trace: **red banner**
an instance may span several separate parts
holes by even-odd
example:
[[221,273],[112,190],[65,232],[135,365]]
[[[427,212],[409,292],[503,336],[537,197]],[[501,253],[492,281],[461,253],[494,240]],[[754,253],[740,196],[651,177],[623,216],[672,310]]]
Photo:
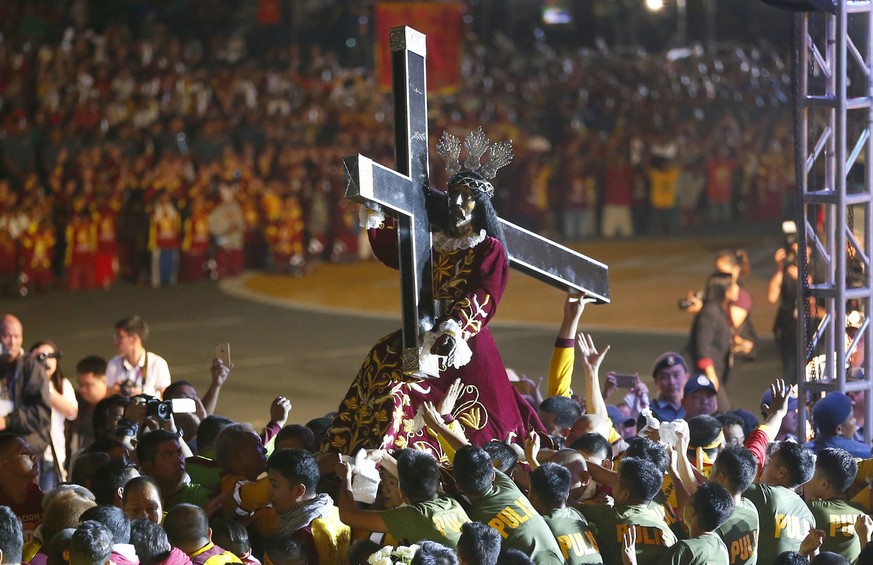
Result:
[[279,24],[281,17],[281,11],[280,0],[259,0],[257,13],[258,19],[258,23],[265,26]]
[[390,90],[392,83],[392,72],[391,55],[389,47],[389,30],[394,27],[409,26],[427,36],[427,54],[426,58],[427,78],[427,90],[431,92],[452,90],[458,87],[460,79],[460,58],[463,33],[462,14],[462,4],[456,3],[383,2],[376,5],[376,67],[381,87]]

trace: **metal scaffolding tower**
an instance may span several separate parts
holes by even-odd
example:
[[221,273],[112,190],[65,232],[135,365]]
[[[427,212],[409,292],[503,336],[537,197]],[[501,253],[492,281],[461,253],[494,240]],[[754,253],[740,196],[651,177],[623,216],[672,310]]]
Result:
[[[795,15],[799,105],[797,148],[800,204],[798,230],[799,247],[797,258],[801,275],[798,279],[798,367],[807,367],[806,377],[799,377],[799,399],[831,392],[866,392],[865,440],[869,444],[873,427],[873,394],[871,339],[871,252],[873,245],[873,82],[873,0],[839,0],[836,15],[814,12]],[[863,372],[858,378],[849,378],[846,370],[848,357],[861,347],[864,353]],[[860,326],[851,342],[846,338],[847,312],[860,311]],[[798,438],[805,438],[806,406],[802,401],[798,403]],[[811,259],[807,262],[807,248],[811,250]],[[808,363],[812,357],[818,357],[817,363]]]

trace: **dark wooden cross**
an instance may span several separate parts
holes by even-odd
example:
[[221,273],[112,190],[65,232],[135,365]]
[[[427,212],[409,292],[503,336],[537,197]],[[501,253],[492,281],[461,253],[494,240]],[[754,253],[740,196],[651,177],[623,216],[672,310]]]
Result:
[[[346,198],[396,217],[399,246],[403,340],[403,371],[409,374],[419,373],[418,356],[422,335],[433,327],[435,314],[433,296],[431,264],[431,235],[427,212],[428,158],[428,140],[425,60],[426,56],[425,35],[408,27],[399,27],[390,30],[390,47],[392,54],[395,124],[396,170],[385,167],[360,154],[345,158]],[[564,291],[576,291],[603,303],[609,303],[608,266],[502,219],[510,266]]]

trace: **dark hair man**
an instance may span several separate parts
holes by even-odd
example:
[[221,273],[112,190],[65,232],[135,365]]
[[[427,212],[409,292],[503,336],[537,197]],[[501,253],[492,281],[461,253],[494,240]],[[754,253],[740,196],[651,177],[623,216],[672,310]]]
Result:
[[[543,518],[508,476],[493,467],[490,456],[483,449],[467,445],[456,451],[453,463],[453,474],[458,487],[471,501],[470,518],[485,523],[497,530],[503,539],[504,547],[513,547],[525,552],[537,563],[563,563],[560,548]],[[401,477],[401,489],[404,484]]]
[[140,475],[135,465],[122,459],[114,459],[98,468],[93,475],[92,490],[98,505],[113,505],[121,508],[122,497],[125,485],[132,479]]
[[854,525],[858,516],[866,513],[862,507],[847,501],[847,492],[857,477],[858,465],[854,457],[847,451],[837,448],[825,448],[816,455],[814,476],[803,487],[804,496],[815,520],[815,527],[826,534],[820,550],[834,552],[854,563],[864,546],[855,533]]
[[581,407],[579,403],[569,397],[561,396],[551,396],[542,401],[539,407],[539,415],[547,432],[551,435],[566,438],[570,428],[582,413]]
[[651,502],[661,490],[664,474],[663,470],[648,460],[629,456],[625,456],[618,467],[613,492],[615,506],[611,507],[601,504],[586,504],[579,507],[582,513],[600,534],[598,539],[604,563],[621,563],[622,539],[631,528],[636,532],[636,556],[640,563],[645,564],[656,563],[677,540],[675,535],[664,520],[663,515]]
[[801,445],[787,441],[775,443],[769,461],[763,466],[758,483],[752,485],[744,494],[757,508],[760,521],[758,563],[770,563],[779,555],[786,551],[798,551],[803,540],[815,522],[813,515],[795,490],[811,479],[814,467],[814,455]]
[[93,423],[93,417],[95,409],[99,402],[106,398],[109,394],[105,376],[106,368],[106,361],[99,356],[93,355],[82,359],[76,364],[77,384],[77,398],[79,405],[77,417],[68,425],[67,436],[67,444],[71,454],[75,453],[91,444],[95,438]]
[[114,565],[137,565],[139,561],[134,548],[129,542],[130,538],[130,521],[120,508],[113,506],[95,506],[82,513],[80,519],[83,523],[87,521],[96,521],[104,525],[112,535],[112,542],[110,559]]
[[329,494],[316,492],[316,488],[321,477],[315,457],[304,449],[284,449],[274,453],[268,461],[269,496],[273,508],[280,516],[280,536],[300,538],[310,562],[320,562],[340,560],[347,555],[351,537],[350,528],[340,521],[339,511]]
[[167,363],[162,357],[152,352],[147,352],[144,346],[149,334],[148,327],[142,318],[136,315],[119,320],[115,325],[113,340],[118,354],[107,363],[106,377],[107,385],[113,394],[124,393],[125,397],[144,393],[152,396],[161,397],[165,388],[170,384],[171,378]]
[[418,550],[410,562],[410,565],[458,565],[458,558],[456,553],[451,549],[439,543],[428,540],[421,541]]
[[683,509],[683,520],[689,529],[690,539],[680,540],[668,549],[661,562],[666,563],[686,563],[690,565],[699,565],[729,563],[727,549],[715,530],[724,523],[734,510],[733,497],[720,484],[709,482],[700,485]]
[[107,565],[110,561],[112,542],[112,534],[101,522],[89,520],[84,522],[77,528],[70,541],[69,556],[69,565]]
[[[453,548],[458,544],[462,525],[471,519],[456,500],[438,492],[440,482],[439,469],[436,459],[427,453],[405,448],[395,453],[401,496],[407,505],[388,510],[365,510],[357,508],[352,492],[352,470],[348,463],[340,463],[335,470],[342,484],[338,503],[341,521],[353,528],[360,528],[375,532],[389,532],[396,539],[404,539],[413,543],[425,539],[435,540]],[[485,454],[491,469],[490,458]]]
[[560,547],[565,563],[571,565],[603,563],[598,544],[584,516],[577,510],[566,505],[571,485],[571,475],[569,470],[555,462],[548,462],[536,468],[531,474],[529,497],[531,504],[543,517]]
[[194,565],[224,565],[228,563],[242,563],[239,559],[232,553],[214,544],[211,540],[211,531],[205,511],[196,506],[184,503],[176,506],[167,513],[164,522],[164,528],[171,544],[185,552],[189,557]]
[[172,551],[176,550],[178,557],[185,557],[181,550],[171,547],[166,534],[160,526],[150,520],[136,520],[131,523],[131,531],[130,542],[134,547],[142,565],[157,565],[168,559]]
[[314,562],[309,561],[307,553],[303,543],[297,538],[280,535],[276,535],[267,540],[264,555],[264,565],[307,565]]
[[143,472],[154,480],[160,488],[163,505],[165,509],[170,509],[178,503],[192,503],[202,507],[209,501],[210,493],[198,484],[186,482],[187,477],[185,471],[185,459],[180,440],[176,434],[165,430],[156,430],[142,435],[136,449],[137,457]]
[[734,512],[716,531],[727,548],[731,565],[751,564],[757,562],[757,550],[760,525],[757,508],[742,495],[753,483],[757,469],[757,461],[753,453],[748,448],[733,445],[722,450],[711,469],[709,481],[718,483],[730,493],[734,501]]
[[23,533],[22,522],[8,506],[0,506],[0,560],[4,565],[7,563],[15,565],[22,563]]
[[461,535],[456,549],[461,565],[495,565],[499,556],[501,547],[501,538],[497,530],[480,522],[468,522],[463,525]]

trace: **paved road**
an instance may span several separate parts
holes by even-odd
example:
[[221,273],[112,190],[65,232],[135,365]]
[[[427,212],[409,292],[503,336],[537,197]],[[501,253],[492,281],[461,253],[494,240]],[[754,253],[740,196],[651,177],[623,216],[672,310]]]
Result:
[[[114,321],[137,312],[149,322],[152,334],[146,346],[167,358],[174,379],[188,379],[202,392],[207,385],[215,342],[229,341],[235,368],[219,402],[219,412],[234,419],[260,424],[267,420],[267,405],[278,393],[290,397],[293,403],[292,421],[301,423],[335,409],[371,345],[380,337],[394,330],[399,324],[390,318],[354,316],[254,302],[227,294],[214,284],[207,282],[167,289],[153,289],[121,284],[107,292],[95,291],[72,295],[60,292],[23,299],[0,299],[0,312],[13,312],[24,321],[25,346],[45,337],[55,340],[64,352],[62,367],[73,377],[75,362],[86,354],[113,355],[112,332]],[[605,329],[596,331],[596,342],[613,344],[606,363],[608,368],[622,372],[639,371],[646,379],[654,358],[663,351],[684,348],[686,337],[679,332],[643,330],[629,332]],[[507,366],[533,377],[545,374],[560,313],[554,310],[555,329],[516,322],[491,325]],[[778,369],[774,346],[759,323],[759,333],[763,335],[759,361],[742,368],[729,389],[737,404],[755,410],[757,397]],[[665,284],[653,288],[654,299],[674,303],[682,288]],[[711,257],[708,251],[700,257],[704,274]],[[653,296],[637,296],[642,309],[653,300]]]

